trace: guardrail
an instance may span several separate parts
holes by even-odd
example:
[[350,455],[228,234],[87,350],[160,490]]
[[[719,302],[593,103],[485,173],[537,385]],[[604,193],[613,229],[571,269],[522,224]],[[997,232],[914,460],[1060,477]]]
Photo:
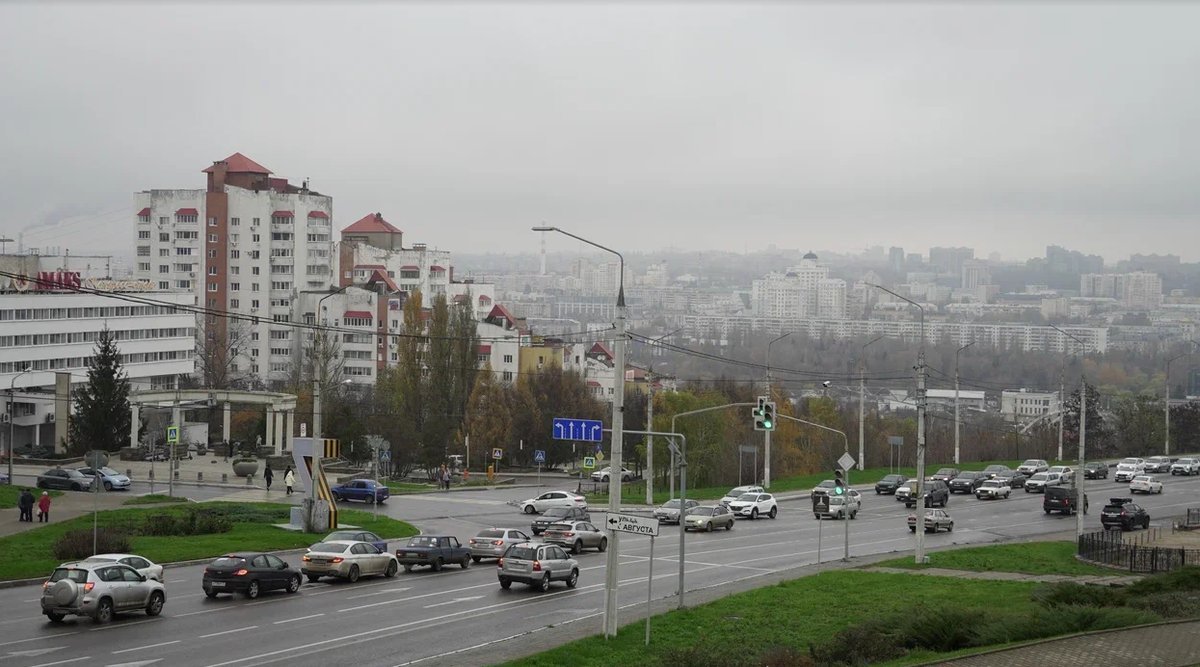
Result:
[[1120,531],[1115,532],[1105,531],[1080,535],[1077,544],[1077,556],[1084,559],[1136,573],[1151,573],[1166,572],[1186,566],[1200,565],[1200,549],[1173,547],[1160,547],[1149,545],[1159,536],[1159,528],[1155,527],[1134,536],[1123,535]]

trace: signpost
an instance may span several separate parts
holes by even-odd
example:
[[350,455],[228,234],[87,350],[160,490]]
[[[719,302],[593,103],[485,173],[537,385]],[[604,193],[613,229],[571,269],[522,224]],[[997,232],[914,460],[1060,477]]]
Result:
[[584,457],[583,460],[582,468],[587,469],[593,469],[596,465],[596,461],[595,457],[589,457]]
[[898,450],[903,446],[904,438],[899,436],[889,436],[888,438],[889,446],[889,466],[890,472],[894,473],[896,460],[898,459]]
[[169,444],[177,444],[179,441],[179,426],[167,426],[167,432],[166,439]]
[[540,476],[541,470],[546,458],[544,450],[534,450],[534,460],[537,464],[538,468],[537,484],[539,488],[541,487]]
[[742,455],[750,452],[753,456],[753,469],[755,472],[755,479],[751,482],[757,483],[758,460],[757,462],[758,447],[754,445],[741,445],[739,448],[739,480],[738,485],[742,486]]
[[645,631],[645,645],[649,646],[650,638],[650,625],[652,594],[655,537],[659,534],[659,519],[631,515],[610,513],[605,522],[610,531],[650,536],[649,572],[647,582],[647,593]]
[[[844,529],[844,550],[843,561],[848,561],[850,556],[849,539],[849,531],[850,519],[849,504],[850,496],[848,489],[844,507],[845,511],[843,515]],[[849,472],[854,466],[856,462],[850,454],[846,452],[838,459],[838,464],[845,476],[845,486],[849,489],[850,484],[849,477]]]
[[573,440],[589,442],[601,442],[603,435],[603,424],[601,420],[594,420],[557,417],[553,419],[552,438],[559,440]]

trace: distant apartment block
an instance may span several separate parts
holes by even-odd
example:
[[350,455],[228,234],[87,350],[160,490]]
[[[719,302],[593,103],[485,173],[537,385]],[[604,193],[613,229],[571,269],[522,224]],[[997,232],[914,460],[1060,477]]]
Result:
[[1109,274],[1090,273],[1081,275],[1081,297],[1104,297],[1117,299],[1123,307],[1138,310],[1156,310],[1162,305],[1163,295],[1162,278],[1156,273],[1140,271],[1131,273]]
[[803,257],[799,265],[790,268],[783,272],[772,272],[763,278],[753,281],[751,292],[751,308],[755,315],[770,317],[826,317],[834,319],[846,318],[847,302],[847,287],[845,281],[838,279],[829,279],[829,268],[818,264],[818,257],[810,252]]
[[943,273],[954,275],[960,275],[965,261],[974,259],[974,249],[965,247],[931,247],[929,253],[929,264]]
[[1018,391],[1004,390],[1001,394],[1001,415],[1010,421],[1027,422],[1047,414],[1059,412],[1060,408],[1059,392],[1039,392],[1022,389]]

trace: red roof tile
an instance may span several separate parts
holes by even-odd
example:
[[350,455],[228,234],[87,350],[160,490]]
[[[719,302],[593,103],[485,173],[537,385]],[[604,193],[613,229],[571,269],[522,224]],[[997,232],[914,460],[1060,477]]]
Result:
[[373,319],[373,314],[369,311],[346,311],[343,316],[344,319],[356,318],[359,319]]
[[151,213],[151,208],[147,207],[140,210],[137,214],[137,216],[142,217],[149,216]]
[[399,291],[399,287],[397,285],[387,274],[386,270],[382,267],[375,269],[367,282],[369,284],[377,282],[383,282],[391,292]]
[[176,211],[176,216],[189,215],[198,215],[198,210],[194,208],[181,208]]
[[431,272],[444,272],[445,268],[441,266],[437,265],[433,265],[429,268]]
[[358,233],[401,233],[401,230],[395,227],[382,218],[380,213],[369,214],[342,230],[343,233],[347,232]]
[[309,218],[315,218],[328,219],[329,216],[323,211],[310,211],[307,216]]
[[[245,173],[268,174],[272,173],[270,170],[238,152],[224,159],[223,162],[227,163],[227,169],[228,173]],[[203,173],[211,173],[215,171],[215,165],[203,170]]]
[[281,210],[277,210],[272,213],[272,218],[290,218],[294,217],[294,213],[291,211]]
[[598,381],[592,380],[588,380],[587,382],[587,386],[592,387],[600,387],[601,385]]

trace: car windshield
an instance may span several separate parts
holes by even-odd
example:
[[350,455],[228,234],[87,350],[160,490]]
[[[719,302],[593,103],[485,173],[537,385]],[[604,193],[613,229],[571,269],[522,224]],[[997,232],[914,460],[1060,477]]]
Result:
[[988,480],[983,485],[984,487],[995,488],[1000,487],[1004,484],[996,480]]
[[889,475],[884,477],[881,481],[886,482],[891,482],[898,483],[903,481],[903,477],[899,475]]
[[753,493],[745,493],[738,497],[737,500],[742,501],[747,501],[752,502],[757,500],[757,494]]
[[54,582],[65,579],[69,579],[77,583],[86,583],[88,576],[88,570],[69,568],[56,568],[48,581]]
[[1126,458],[1121,460],[1120,464],[1130,465],[1134,465],[1140,463],[1140,459],[1134,458]]
[[834,480],[823,480],[818,486],[818,488],[831,488],[835,486]]
[[499,538],[504,536],[504,530],[488,529],[490,530],[483,530],[478,533],[476,537],[493,538]]
[[1021,465],[1026,466],[1035,467],[1039,465],[1041,461],[1035,460],[1027,460]]
[[408,541],[408,546],[413,547],[437,547],[437,538],[429,536],[415,536]]
[[676,499],[667,501],[662,507],[668,509],[678,509],[680,506],[680,500]]
[[1038,473],[1032,476],[1031,480],[1036,481],[1043,481],[1049,478],[1049,475],[1046,473]]
[[508,549],[504,556],[507,558],[525,560],[536,560],[536,550],[530,547],[518,546],[514,545]]
[[703,516],[711,516],[715,510],[710,507],[696,507],[688,511],[688,515]]
[[949,475],[955,473],[954,469],[946,468],[942,468],[937,471],[936,475]]
[[310,547],[309,550],[313,552],[338,553],[344,552],[348,547],[348,545],[324,542],[320,542]]
[[1133,479],[1134,482],[1148,482],[1152,479],[1148,476],[1138,476]]
[[544,518],[562,517],[566,516],[568,512],[568,508],[563,508],[551,508],[546,511],[543,515]]

